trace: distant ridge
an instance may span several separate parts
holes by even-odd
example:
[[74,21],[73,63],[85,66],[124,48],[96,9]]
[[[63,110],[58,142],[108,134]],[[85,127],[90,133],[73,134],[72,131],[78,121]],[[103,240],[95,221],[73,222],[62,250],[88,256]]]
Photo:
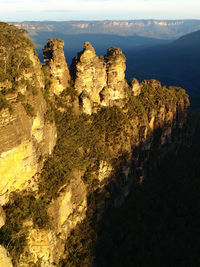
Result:
[[181,86],[185,88],[189,94],[194,95],[200,95],[200,48],[200,30],[192,33],[188,34],[169,44],[156,46],[149,48],[143,49],[136,52],[134,51],[125,53],[128,59],[127,65],[129,66],[130,73],[135,73],[136,77],[143,79],[147,79],[149,76],[158,79],[160,79],[165,85],[172,84]]
[[60,22],[54,21],[38,21],[12,22],[15,26],[26,29],[32,34],[37,33],[41,31],[57,31],[64,34],[73,34],[88,33],[95,34],[93,33],[110,34],[115,34],[125,36],[132,35],[136,35],[154,38],[167,39],[175,39],[188,33],[195,31],[200,30],[200,20],[156,20],[153,19],[149,20],[121,20],[87,21],[64,21]]
[[199,46],[200,44],[200,30],[193,32],[188,34],[181,37],[173,43],[175,44],[173,45],[191,46]]

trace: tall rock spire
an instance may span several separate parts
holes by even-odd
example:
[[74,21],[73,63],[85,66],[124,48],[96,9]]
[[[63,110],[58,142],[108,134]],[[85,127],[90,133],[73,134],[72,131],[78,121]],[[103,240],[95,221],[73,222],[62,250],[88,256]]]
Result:
[[79,53],[77,57],[73,59],[71,67],[71,71],[74,82],[74,88],[78,93],[81,104],[83,108],[83,112],[91,114],[93,107],[97,104],[107,106],[114,105],[116,100],[122,99],[125,97],[125,93],[124,88],[128,86],[125,79],[126,59],[122,52],[120,48],[113,47],[107,50],[107,54],[103,57],[98,57],[95,52],[94,48],[92,46],[89,42],[85,42],[83,51]]
[[128,87],[127,83],[125,79],[126,61],[126,59],[120,48],[112,47],[107,50],[107,54],[104,56],[105,64],[106,62],[107,78],[107,85],[101,93],[102,104],[107,106],[114,102],[113,101],[117,100],[122,99],[125,97],[125,92],[123,88]]
[[68,88],[70,83],[70,75],[69,71],[64,54],[63,48],[64,44],[64,42],[59,39],[49,39],[48,44],[44,47],[43,51],[44,61],[47,62],[47,67],[48,65],[51,80],[52,84],[51,85],[50,94],[54,93],[58,95],[66,88]]
[[72,67],[72,71],[74,74],[74,87],[76,91],[77,91],[79,95],[83,93],[84,94],[89,96],[92,102],[100,103],[100,98],[99,94],[102,89],[106,86],[107,79],[106,72],[106,67],[103,58],[100,58],[97,56],[93,47],[89,42],[85,42],[83,47],[83,51],[79,53],[77,57],[73,60]]

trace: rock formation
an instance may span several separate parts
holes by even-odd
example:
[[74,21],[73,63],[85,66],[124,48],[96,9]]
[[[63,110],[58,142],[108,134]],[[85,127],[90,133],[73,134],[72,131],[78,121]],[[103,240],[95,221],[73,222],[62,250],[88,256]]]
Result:
[[63,90],[69,87],[70,83],[70,76],[68,67],[65,58],[63,49],[64,43],[64,42],[59,39],[49,39],[49,40],[43,51],[44,61],[47,62],[47,67],[48,65],[50,77],[52,84],[51,83],[50,93],[53,94],[59,95]]
[[13,267],[11,260],[8,253],[4,247],[0,245],[0,267]]
[[[125,57],[119,48],[110,48],[104,57],[98,57],[90,44],[86,41],[83,51],[73,60],[71,71],[74,88],[69,86],[70,76],[64,57],[62,41],[50,39],[44,50],[44,54],[48,70],[45,78],[32,45],[25,36],[14,27],[4,25],[0,24],[6,41],[10,40],[10,27],[15,31],[19,42],[17,48],[2,50],[1,60],[0,91],[0,133],[1,137],[0,152],[0,200],[7,218],[6,222],[4,213],[0,208],[0,233],[2,237],[1,244],[8,248],[13,261],[16,266],[24,266],[38,265],[43,267],[58,266],[63,259],[64,266],[71,266],[70,258],[81,254],[87,242],[92,242],[94,235],[88,238],[94,219],[98,223],[104,211],[111,206],[118,207],[123,203],[135,183],[141,183],[169,151],[177,149],[182,139],[180,133],[186,118],[189,101],[188,97],[184,90],[179,88],[164,88],[157,80],[145,81],[140,84],[136,79],[132,79],[129,86],[125,79]],[[55,111],[58,136],[56,145],[56,132],[54,121],[51,125],[48,119],[52,106]],[[12,64],[15,68],[15,73],[8,62],[5,51],[13,52],[17,58]],[[80,109],[78,114],[72,109],[74,101],[79,101]],[[83,266],[92,266],[91,259],[89,263],[83,253],[81,257],[84,262]],[[7,253],[4,248],[0,247],[0,256],[7,260]],[[49,95],[46,86],[48,77],[51,81]],[[159,154],[157,159],[150,157],[154,151]],[[82,266],[78,263],[73,262],[73,266]],[[57,95],[53,100],[52,96],[53,92]],[[7,266],[12,266],[8,258]]]
[[[0,147],[0,205],[5,204],[8,200],[10,192],[17,190],[22,190],[28,186],[33,175],[41,170],[44,161],[48,154],[51,154],[56,141],[56,132],[55,125],[48,122],[45,118],[47,111],[47,105],[43,97],[42,92],[44,88],[44,76],[41,68],[41,64],[38,59],[31,43],[21,32],[12,27],[11,31],[15,32],[17,42],[13,46],[12,42],[7,44],[11,34],[4,29],[4,24],[0,24],[1,30],[5,30],[4,40],[6,47],[7,54],[12,58],[11,66],[9,66],[9,62],[5,59],[4,64],[7,64],[7,71],[12,67],[9,73],[10,76],[1,76],[1,89],[0,134],[1,138]],[[13,68],[17,69],[13,73]],[[4,71],[1,68],[1,73]]]
[[78,95],[80,95],[84,93],[88,94],[92,102],[100,103],[100,99],[99,94],[101,91],[106,85],[107,80],[106,71],[106,67],[104,62],[102,58],[99,58],[96,54],[94,49],[90,43],[89,42],[85,42],[83,51],[79,53],[78,57],[74,60],[74,81],[74,87],[76,91],[77,89]]
[[77,92],[80,100],[80,103],[83,108],[83,112],[90,114],[96,109],[93,108],[97,105],[104,106],[112,106],[117,101],[125,98],[125,88],[128,87],[127,83],[125,79],[125,72],[126,68],[125,61],[125,57],[122,52],[121,49],[113,47],[107,50],[107,54],[103,57],[98,57],[96,54],[94,49],[90,43],[86,41],[83,51],[79,53],[77,57],[73,59],[71,69],[74,82],[74,88]]
[[[123,101],[126,97],[127,91],[126,93],[127,88],[131,88],[134,96],[138,96],[141,91],[141,86],[135,78],[131,80],[129,84],[125,81],[126,59],[120,48],[113,47],[109,48],[105,56],[97,56],[93,47],[89,42],[85,42],[83,49],[73,60],[70,68],[74,89],[78,96],[81,112],[89,114],[96,111],[96,107],[117,105],[119,106],[123,106]],[[48,62],[45,68],[50,78],[50,95],[54,94],[59,95],[65,89],[70,88],[70,76],[68,67],[64,55],[63,47],[64,43],[58,39],[49,39],[49,41],[44,48],[44,61]]]
[[138,80],[134,78],[132,79],[131,80],[129,84],[130,84],[130,87],[132,91],[134,96],[136,96],[140,95],[141,89],[141,87],[138,81],[136,81]]
[[107,73],[107,85],[101,93],[102,100],[102,104],[108,106],[106,105],[110,105],[110,101],[112,103],[113,101],[118,100],[125,98],[125,87],[128,87],[125,77],[126,63],[125,65],[126,59],[122,52],[120,48],[117,48],[113,47],[109,49],[108,49],[107,53],[104,57],[106,63]]

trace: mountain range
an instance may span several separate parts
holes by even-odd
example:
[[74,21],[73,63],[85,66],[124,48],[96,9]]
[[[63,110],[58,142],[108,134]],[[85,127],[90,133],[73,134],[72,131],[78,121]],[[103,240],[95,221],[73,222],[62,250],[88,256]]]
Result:
[[60,22],[56,21],[41,21],[37,22],[33,21],[17,23],[13,22],[15,26],[25,29],[29,31],[31,35],[37,34],[37,33],[42,31],[55,32],[59,32],[63,34],[81,34],[85,33],[94,34],[111,34],[125,36],[130,36],[134,35],[154,38],[165,39],[176,39],[186,34],[200,29],[200,20],[155,20],[120,20],[112,21],[108,20],[100,21],[64,21]]

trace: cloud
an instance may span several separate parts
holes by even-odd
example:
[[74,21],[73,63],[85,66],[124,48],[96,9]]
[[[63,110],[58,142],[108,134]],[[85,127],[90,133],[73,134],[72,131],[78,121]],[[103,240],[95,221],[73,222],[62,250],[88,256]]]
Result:
[[46,10],[43,12],[52,13],[69,13],[77,11],[75,10],[67,10],[63,9],[59,10],[56,9],[52,10]]

